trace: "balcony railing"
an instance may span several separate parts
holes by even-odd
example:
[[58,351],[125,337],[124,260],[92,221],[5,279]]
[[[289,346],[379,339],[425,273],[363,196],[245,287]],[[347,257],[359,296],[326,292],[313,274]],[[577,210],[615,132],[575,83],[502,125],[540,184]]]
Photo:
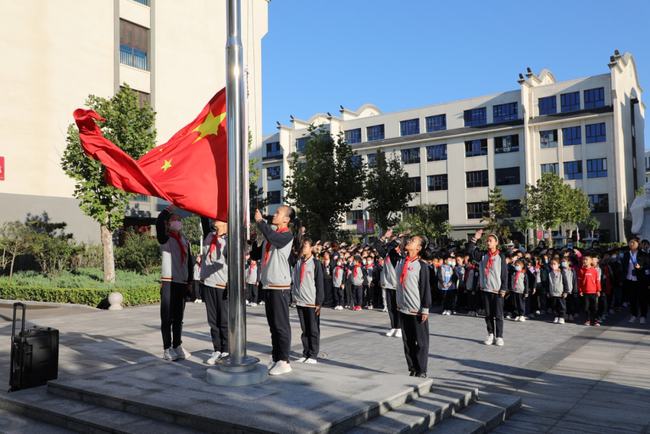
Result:
[[133,67],[144,70],[149,70],[148,57],[147,53],[127,45],[120,45],[120,63]]

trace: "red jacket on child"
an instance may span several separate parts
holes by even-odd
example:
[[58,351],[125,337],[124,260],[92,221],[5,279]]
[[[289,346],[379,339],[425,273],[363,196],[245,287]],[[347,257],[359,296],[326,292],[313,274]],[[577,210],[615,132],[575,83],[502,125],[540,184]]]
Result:
[[580,271],[579,278],[579,282],[578,286],[580,295],[587,294],[596,294],[601,292],[601,284],[598,272],[594,267],[588,268],[583,267]]

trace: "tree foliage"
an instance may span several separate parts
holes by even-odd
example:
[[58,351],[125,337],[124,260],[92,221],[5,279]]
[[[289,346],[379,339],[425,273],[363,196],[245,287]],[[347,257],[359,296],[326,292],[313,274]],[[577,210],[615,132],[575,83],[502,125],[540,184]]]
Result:
[[486,224],[485,228],[488,232],[497,234],[500,240],[505,240],[509,239],[512,233],[513,221],[510,215],[506,199],[504,197],[500,188],[496,187],[488,192],[488,203],[489,207],[487,216],[482,221]]
[[430,242],[437,241],[439,244],[447,238],[451,229],[446,211],[435,205],[420,205],[415,208],[415,211],[406,215],[396,227],[395,230],[402,233],[409,233],[413,235],[425,236]]
[[334,237],[342,215],[350,210],[354,200],[362,196],[365,175],[363,164],[359,164],[352,159],[356,155],[340,134],[336,139],[325,128],[310,126],[308,139],[303,154],[295,152],[290,155],[289,161],[290,173],[284,183],[287,202],[298,208],[298,215],[314,239],[326,239]]
[[365,197],[369,204],[368,209],[377,224],[384,230],[391,226],[395,225],[400,219],[398,212],[404,209],[413,196],[410,190],[409,178],[400,161],[395,157],[388,159],[384,151],[378,150],[376,156],[376,165],[368,170],[365,185]]

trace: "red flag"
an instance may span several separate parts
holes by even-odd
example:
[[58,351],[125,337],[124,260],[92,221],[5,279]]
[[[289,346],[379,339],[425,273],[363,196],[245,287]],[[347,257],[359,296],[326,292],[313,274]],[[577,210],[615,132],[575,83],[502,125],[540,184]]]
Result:
[[156,147],[136,161],[114,144],[104,137],[95,120],[105,120],[92,110],[76,109],[74,114],[84,152],[90,157],[101,162],[106,168],[106,182],[122,190],[135,193],[160,197],[185,210],[209,217],[227,221],[228,198],[228,171],[226,117],[226,101],[225,88],[215,95],[194,120],[179,131],[166,143]]

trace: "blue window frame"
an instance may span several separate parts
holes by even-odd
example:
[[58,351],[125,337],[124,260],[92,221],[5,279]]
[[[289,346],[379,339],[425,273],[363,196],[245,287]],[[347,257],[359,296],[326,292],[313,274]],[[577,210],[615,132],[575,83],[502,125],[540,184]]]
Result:
[[540,148],[553,148],[558,146],[558,141],[557,130],[547,130],[543,131],[540,131]]
[[281,166],[272,166],[267,168],[267,180],[279,180],[281,177]]
[[573,127],[567,127],[562,129],[563,139],[563,146],[577,145],[581,145],[581,126],[575,126]]
[[345,133],[345,141],[349,144],[353,144],[360,143],[361,141],[361,130],[362,129],[358,128],[356,129],[346,130]]
[[278,157],[282,157],[283,153],[282,148],[280,144],[280,142],[268,142],[270,143],[266,143],[266,156],[267,158]]
[[545,164],[541,164],[541,173],[543,174],[548,173],[552,173],[556,175],[559,175],[559,167],[558,163],[547,163]]
[[281,202],[281,191],[277,190],[278,191],[268,191],[267,194],[267,199],[269,204],[280,204]]
[[607,162],[606,158],[601,158],[599,159],[591,159],[587,160],[587,178],[607,177]]
[[471,157],[476,156],[487,155],[487,139],[474,139],[476,140],[465,141],[465,153],[466,157]]
[[414,164],[420,162],[420,148],[411,148],[409,149],[401,149],[401,160],[403,164]]
[[350,158],[351,164],[353,168],[357,169],[361,169],[362,167],[362,159],[360,155],[352,155]]
[[448,174],[440,174],[438,175],[431,175],[427,177],[428,191],[439,191],[448,190]]
[[447,160],[447,144],[439,144],[437,145],[431,145],[426,147],[427,153],[427,161],[434,161]]
[[375,153],[370,153],[372,154],[367,154],[367,165],[369,168],[373,168],[377,166],[377,154]]
[[589,194],[588,197],[590,205],[592,212],[596,213],[607,212],[609,211],[608,194]]
[[466,188],[485,187],[489,187],[489,175],[487,170],[480,170],[478,171],[470,171],[466,172]]
[[591,109],[605,106],[604,95],[604,87],[597,88],[584,90],[584,109]]
[[409,177],[409,192],[412,193],[419,193],[421,190],[421,180],[419,176],[415,176],[417,177]]
[[590,143],[605,142],[606,140],[606,125],[603,121],[603,123],[589,124],[585,126],[586,138],[586,143]]
[[467,219],[481,219],[487,216],[489,212],[489,202],[468,202],[467,205]]
[[465,127],[469,127],[480,126],[486,125],[487,121],[486,107],[477,108],[464,111],[464,119]]
[[425,118],[426,124],[426,131],[431,132],[443,130],[446,130],[446,115],[444,114],[439,115],[429,116]]
[[148,57],[147,52],[122,44],[124,45],[120,45],[120,63],[136,68],[144,70],[149,70]]
[[384,125],[382,124],[380,125],[376,125],[367,127],[367,141],[383,140],[385,136],[384,130]]
[[297,141],[296,142],[296,149],[298,153],[304,153],[305,151],[306,145],[309,139],[309,135],[295,140]]
[[513,102],[511,103],[501,104],[493,106],[493,123],[505,122],[519,119],[518,118],[518,102]]
[[538,100],[539,115],[549,115],[557,113],[557,99],[555,95],[546,97],[540,98]]
[[568,180],[583,179],[583,174],[582,161],[578,160],[576,161],[570,161],[564,162],[564,179]]
[[400,121],[400,135],[403,136],[418,134],[420,133],[419,124],[419,119],[415,118],[417,119],[412,119]]
[[495,169],[495,185],[499,186],[504,185],[515,185],[520,184],[520,169],[517,165],[517,167],[503,168]]
[[566,93],[560,95],[561,99],[561,112],[563,113],[576,111],[580,110],[580,94],[579,90],[574,92]]
[[505,136],[495,137],[495,153],[500,153],[519,152],[519,134]]

